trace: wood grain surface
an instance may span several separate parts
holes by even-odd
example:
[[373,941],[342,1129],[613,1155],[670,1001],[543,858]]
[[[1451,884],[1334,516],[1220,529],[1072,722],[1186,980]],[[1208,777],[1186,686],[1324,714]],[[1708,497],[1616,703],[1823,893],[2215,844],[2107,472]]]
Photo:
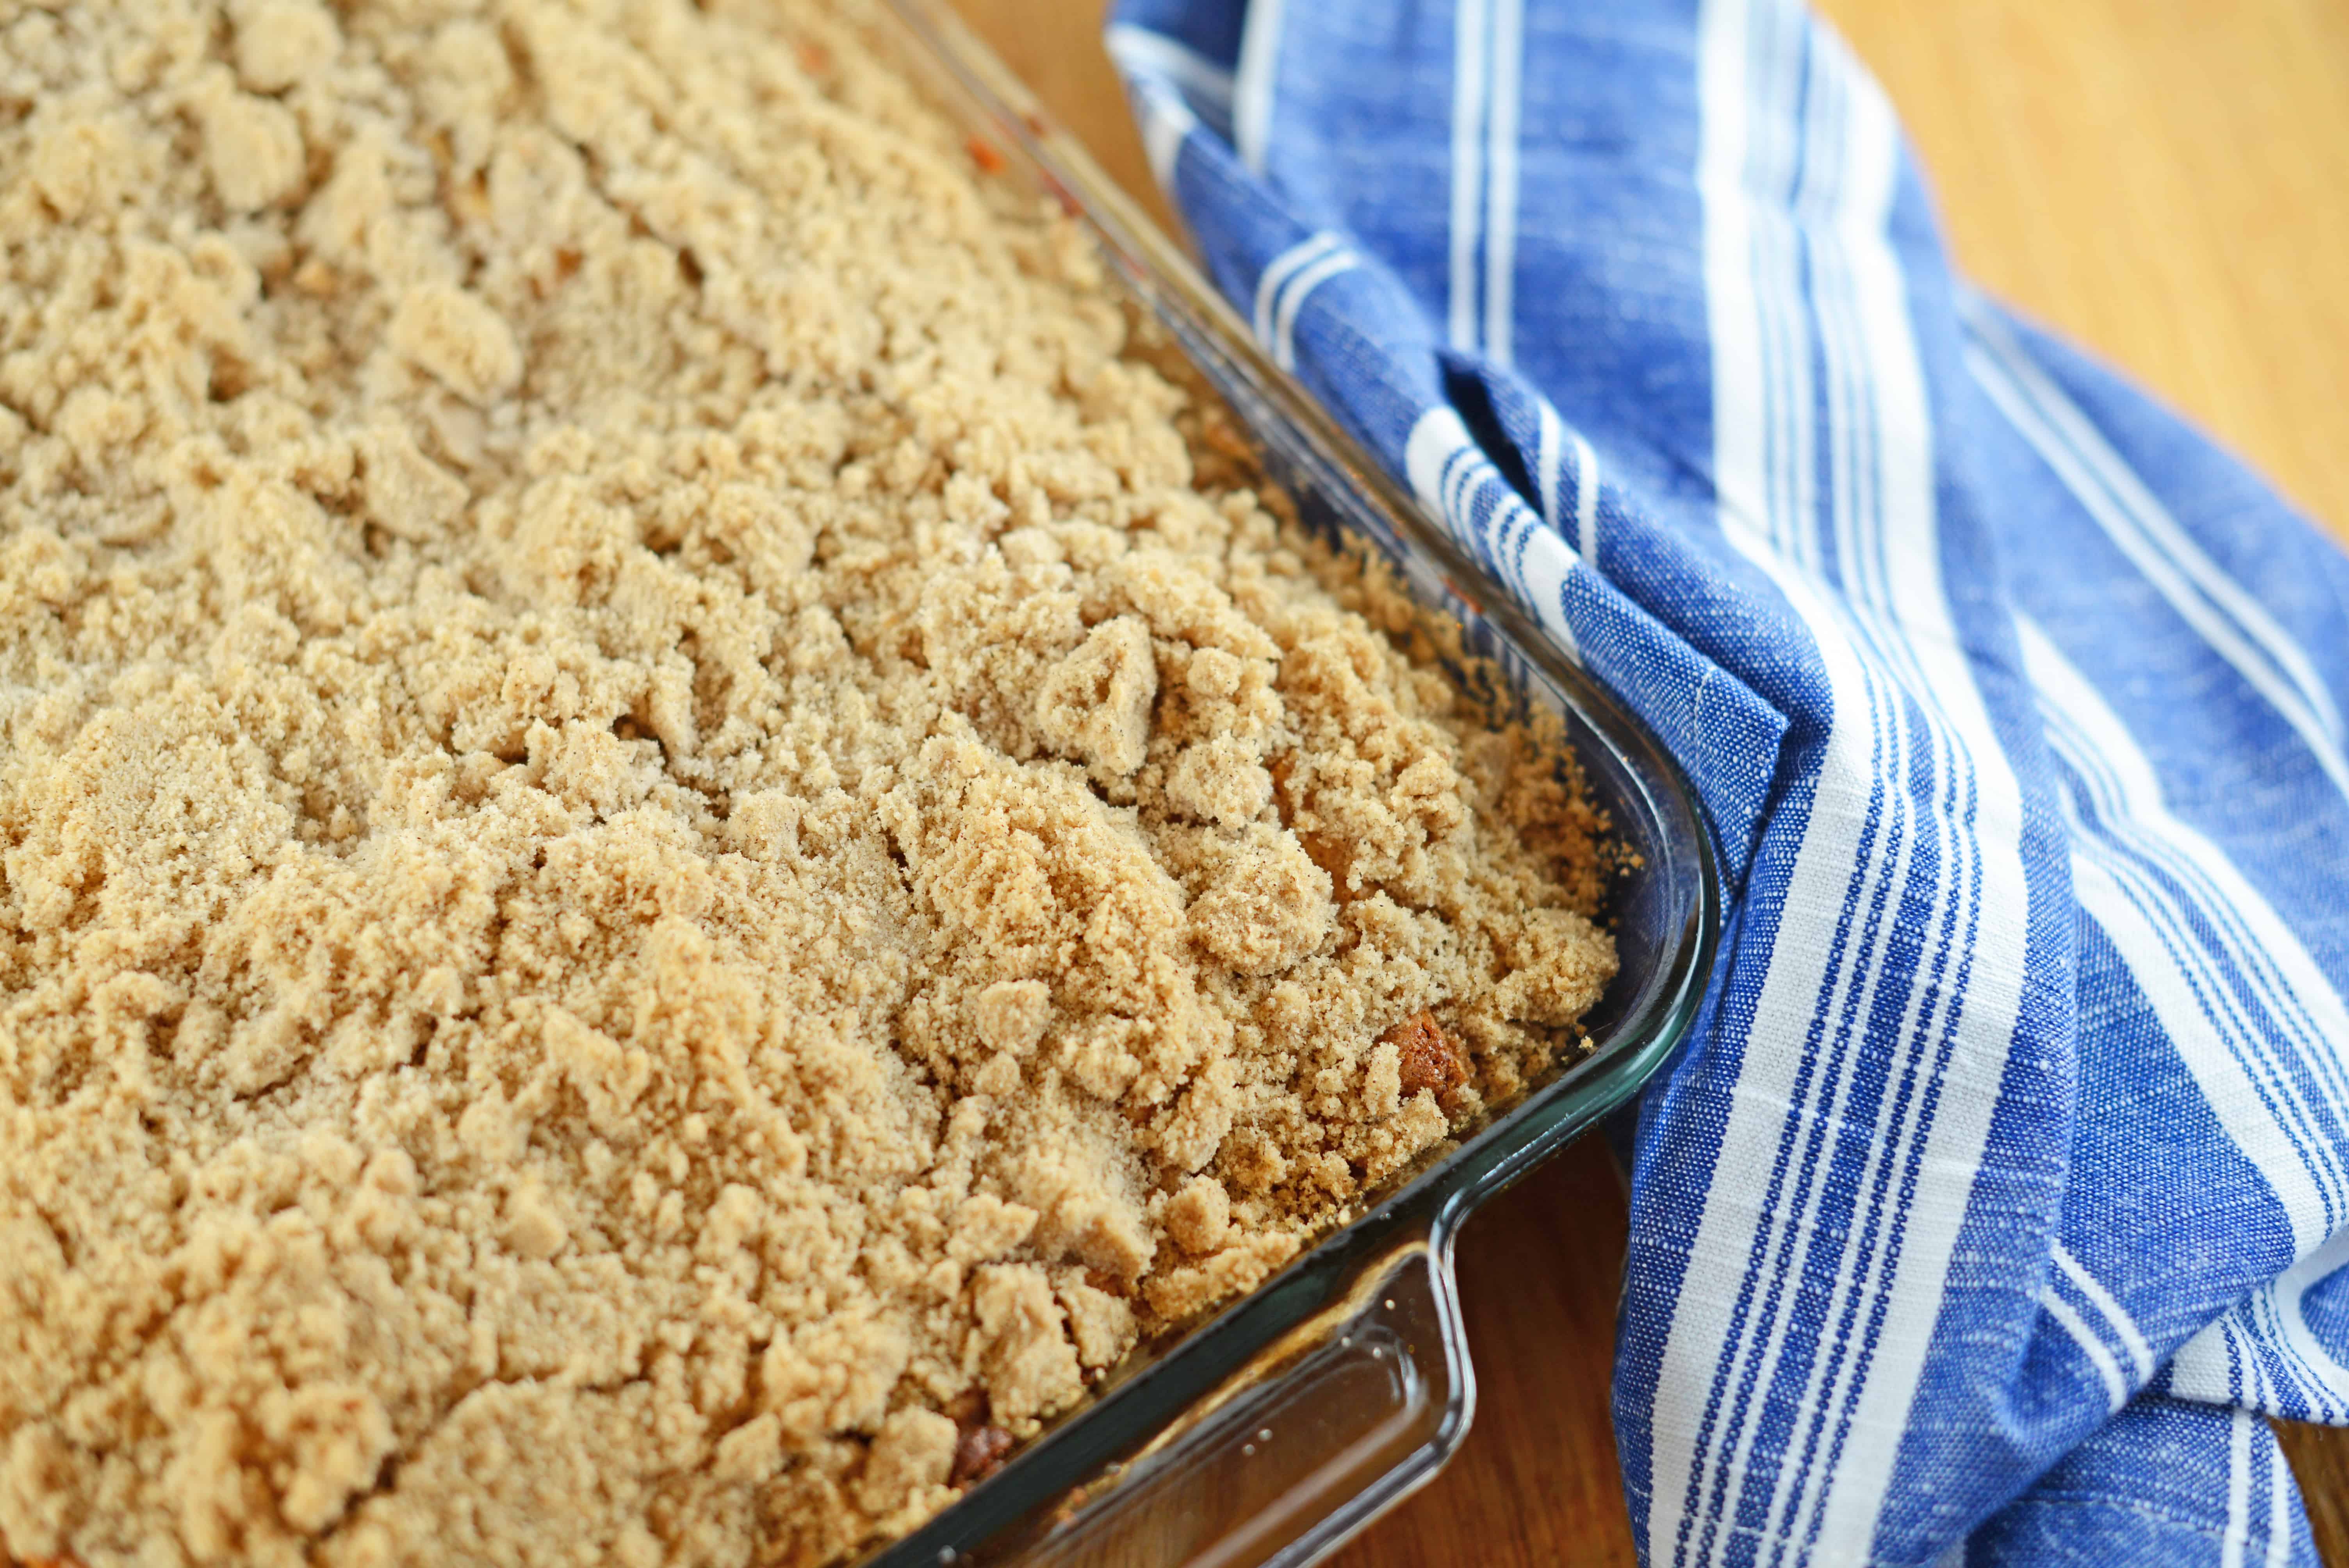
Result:
[[[1974,280],[2130,374],[2261,469],[2303,510],[2349,538],[2349,4],[2335,0],[1821,0],[1821,7],[1881,79],[1931,172],[1951,244]],[[1481,1391],[1475,1427],[1452,1467],[1337,1558],[1347,1568],[1633,1563],[1606,1405],[1624,1240],[1624,1193],[1602,1152],[1588,1142],[1546,1168],[1470,1222],[1459,1262]],[[1113,174],[1163,211],[1098,38],[1103,0],[955,0]],[[2349,1568],[2349,1432],[2291,1426],[2282,1430],[2325,1562]]]

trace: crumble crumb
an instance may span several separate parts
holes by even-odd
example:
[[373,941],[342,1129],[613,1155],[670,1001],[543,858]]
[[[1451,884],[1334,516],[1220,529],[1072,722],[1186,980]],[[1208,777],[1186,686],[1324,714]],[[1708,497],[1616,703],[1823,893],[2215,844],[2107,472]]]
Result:
[[1432,1012],[1422,1011],[1379,1036],[1376,1054],[1392,1051],[1392,1068],[1380,1060],[1381,1099],[1384,1099],[1386,1074],[1392,1073],[1395,1094],[1414,1095],[1423,1091],[1443,1095],[1468,1081],[1469,1065],[1460,1046],[1445,1034]]

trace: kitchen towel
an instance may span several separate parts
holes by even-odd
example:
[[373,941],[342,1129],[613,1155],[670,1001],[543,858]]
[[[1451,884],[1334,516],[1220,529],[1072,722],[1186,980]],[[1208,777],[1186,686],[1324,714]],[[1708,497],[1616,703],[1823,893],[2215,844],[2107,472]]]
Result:
[[1722,961],[1694,1039],[1641,1103],[1613,1410],[1633,1526],[1651,1564],[2313,1563],[2303,1509],[2263,1416],[2349,1421],[2349,562],[2232,459],[2106,373],[1966,287],[1938,240],[1927,190],[1880,91],[1830,31],[1789,0],[1120,0],[1109,31],[1154,162],[1219,284],[1259,335],[1535,616],[1672,747],[1706,800],[1732,898]]

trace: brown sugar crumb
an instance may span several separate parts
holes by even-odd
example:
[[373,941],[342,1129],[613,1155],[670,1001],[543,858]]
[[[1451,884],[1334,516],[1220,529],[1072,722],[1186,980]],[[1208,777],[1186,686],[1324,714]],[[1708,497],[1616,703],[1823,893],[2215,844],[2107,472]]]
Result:
[[866,51],[864,0],[67,0],[0,14],[0,1557],[101,1567],[839,1563],[920,1524],[1135,1351],[1270,1277],[1361,1198],[1553,1064],[1613,972],[1599,821],[1550,728],[1491,725],[1441,670],[1442,639],[1392,589],[1285,523],[1229,421],[1171,375],[1075,227],[1023,199]]
[[1402,1094],[1408,1096],[1429,1090],[1441,1095],[1468,1081],[1469,1067],[1464,1049],[1443,1030],[1432,1013],[1423,1010],[1380,1035],[1378,1044],[1393,1047],[1397,1053],[1398,1085]]

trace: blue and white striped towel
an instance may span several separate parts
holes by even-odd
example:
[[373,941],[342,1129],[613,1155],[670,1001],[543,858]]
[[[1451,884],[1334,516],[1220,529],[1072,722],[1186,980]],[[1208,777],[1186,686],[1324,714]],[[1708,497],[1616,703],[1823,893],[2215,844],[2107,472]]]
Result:
[[2349,563],[2246,472],[2164,412],[1957,281],[1885,98],[1833,36],[1790,0],[1122,0],[1111,34],[1154,160],[1215,273],[1268,345],[1680,755],[1707,800],[1734,900],[1725,954],[1694,1044],[1643,1102],[1614,1410],[1632,1518],[1649,1564],[2313,1562],[2305,1514],[2262,1414],[2349,1421]]

